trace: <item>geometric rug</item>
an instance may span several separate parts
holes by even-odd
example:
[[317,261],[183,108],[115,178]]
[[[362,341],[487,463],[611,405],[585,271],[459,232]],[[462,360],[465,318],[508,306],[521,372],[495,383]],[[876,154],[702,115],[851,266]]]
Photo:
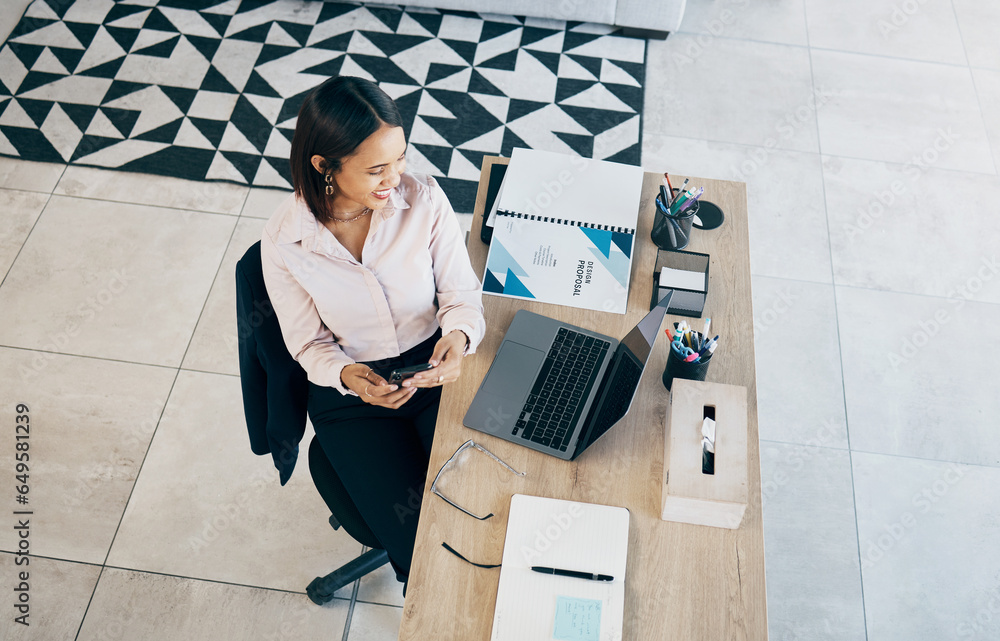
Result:
[[333,75],[354,75],[374,80],[398,103],[408,138],[408,169],[436,176],[458,212],[472,212],[482,156],[509,155],[514,147],[527,147],[639,165],[646,41],[618,36],[613,27],[586,23],[382,5],[291,0],[35,0],[0,51],[0,154],[31,160],[93,166],[210,181],[221,180],[262,187],[290,188],[288,155],[298,109],[307,91]]

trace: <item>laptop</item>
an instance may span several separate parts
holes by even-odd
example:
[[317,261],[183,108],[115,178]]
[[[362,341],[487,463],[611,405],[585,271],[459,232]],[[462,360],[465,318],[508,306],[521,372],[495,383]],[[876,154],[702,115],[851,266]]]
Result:
[[620,341],[598,333],[524,310],[517,312],[480,387],[462,421],[465,426],[565,460],[573,460],[627,414],[670,301],[669,294]]

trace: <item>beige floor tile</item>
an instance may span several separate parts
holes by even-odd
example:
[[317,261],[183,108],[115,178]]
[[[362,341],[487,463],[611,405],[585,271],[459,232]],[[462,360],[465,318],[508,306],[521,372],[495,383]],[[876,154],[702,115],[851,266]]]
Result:
[[892,291],[1000,303],[1000,254],[995,241],[1000,227],[995,217],[996,204],[1000,199],[1000,177],[982,174],[931,169],[922,172],[904,165],[826,157],[823,163],[834,275],[837,284]]
[[251,188],[249,194],[243,207],[241,215],[245,217],[269,219],[283,202],[291,195],[291,191],[275,189],[255,188]]
[[754,341],[756,357],[760,439],[846,449],[848,444],[834,286],[754,276],[753,281]]
[[238,215],[249,191],[248,187],[230,183],[185,180],[177,178],[70,165],[54,190],[56,194],[79,197],[207,212]]
[[39,193],[0,188],[0,280],[5,276],[41,212],[48,199],[48,195]]
[[383,605],[377,605],[358,602],[355,605],[351,620],[348,641],[395,641],[398,637],[402,614],[402,608]]
[[7,598],[17,597],[23,592],[11,592],[23,584],[19,572],[28,572],[26,595],[28,594],[26,626],[16,621],[15,617],[23,616],[24,612],[15,608],[19,600],[11,601],[5,608],[5,616],[0,617],[0,637],[6,641],[18,641],[67,640],[75,638],[98,580],[101,568],[93,565],[31,557],[28,564],[16,566],[12,555],[0,552],[0,563],[4,568],[3,588]]
[[647,67],[650,71],[646,82],[644,132],[811,152],[819,152],[816,128],[817,104],[822,105],[824,97],[814,95],[808,48],[721,38],[712,38],[691,34],[673,33],[666,41],[649,41],[647,51]]
[[187,352],[182,367],[188,369],[239,375],[238,340],[235,311],[236,303],[235,269],[237,263],[248,248],[260,239],[265,220],[250,218],[240,218],[227,250]]
[[328,524],[329,511],[311,482],[306,454],[311,432],[302,443],[300,459],[289,483],[281,488],[270,455],[257,457],[250,450],[243,414],[239,379],[231,376],[181,371],[118,533],[109,558],[109,565],[300,592],[314,577],[328,573],[359,555],[362,547],[341,530],[335,532]]
[[784,0],[780,2],[755,3],[748,0],[700,0],[686,3],[679,32],[771,42],[783,44],[806,45],[808,41],[803,0]]
[[952,0],[970,65],[974,67],[982,67],[1000,70],[1000,40],[997,36],[997,31],[1000,26],[1000,4],[993,2],[983,2],[979,0]]
[[966,463],[1000,466],[1000,442],[996,437],[996,417],[1000,415],[1000,397],[997,393],[995,364],[1000,358],[1000,305],[837,286],[837,305],[850,443],[853,450]]
[[[0,352],[0,400],[5,424],[15,425],[17,404],[28,405],[29,509],[33,510],[32,552],[40,555],[93,563],[104,561],[176,373],[171,369],[30,351],[2,348]],[[12,427],[9,447],[12,454],[0,457],[0,475],[9,480],[15,475]],[[5,527],[0,532],[0,550],[16,551],[16,532]]]
[[823,154],[898,163],[919,163],[945,169],[995,174],[994,164],[970,69],[957,66],[823,50],[811,50],[814,85],[832,97],[817,113],[820,141]]
[[7,188],[48,193],[52,192],[64,171],[65,165],[49,163],[32,162],[14,158],[0,157],[0,188]]
[[[971,69],[973,76],[991,146],[996,167],[1000,170],[1000,70]],[[1000,69],[1000,54],[998,54],[997,65]]]
[[994,543],[1000,536],[1000,492],[1000,469],[862,453],[852,455],[868,639],[890,641],[935,640],[984,641],[1000,639],[1000,549]]
[[370,603],[390,605],[402,607],[404,603],[402,592],[403,585],[397,580],[394,569],[388,564],[362,578],[359,587],[358,600]]
[[0,289],[0,344],[178,367],[191,337],[237,219],[233,217],[58,196],[53,196]]
[[769,637],[776,641],[865,641],[865,618],[857,544],[850,453],[844,450],[764,442],[760,444]]
[[167,576],[156,575],[109,568],[103,572],[77,641],[133,640],[152,641],[249,641],[253,640],[322,641],[339,640],[342,636],[349,605],[349,601],[337,599],[320,608],[302,595]]
[[961,65],[966,64],[966,56],[954,11],[950,2],[883,0],[842,0],[836,4],[819,0],[805,0],[809,37],[809,44],[813,47]]

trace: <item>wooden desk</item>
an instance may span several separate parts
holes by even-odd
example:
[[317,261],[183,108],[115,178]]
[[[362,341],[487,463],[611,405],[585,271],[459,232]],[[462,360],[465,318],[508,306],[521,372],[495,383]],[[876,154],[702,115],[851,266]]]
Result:
[[[597,312],[484,295],[487,333],[476,355],[466,358],[461,380],[444,388],[399,638],[403,640],[487,641],[490,637],[500,569],[477,569],[452,555],[440,545],[445,541],[474,562],[500,563],[511,494],[521,493],[626,507],[631,511],[623,639],[630,641],[722,641],[767,639],[764,560],[746,191],[743,183],[693,178],[693,184],[705,187],[705,199],[717,203],[727,215],[725,225],[713,231],[695,231],[688,250],[711,254],[709,294],[704,314],[713,319],[712,332],[721,336],[707,380],[745,386],[748,390],[748,437],[749,503],[740,529],[729,530],[668,522],[660,520],[665,410],[668,395],[661,382],[669,342],[662,337],[656,344],[629,415],[573,462],[562,461],[462,426],[462,418],[487,371],[514,313],[521,307],[620,338],[649,310],[656,248],[650,239],[655,195],[661,174],[645,173],[626,315]],[[478,452],[464,452],[462,468],[449,470],[448,496],[473,512],[496,515],[482,523],[454,508],[428,491],[435,474],[458,447],[470,437],[527,476],[517,478]],[[488,180],[481,180],[469,245],[471,261],[481,278],[489,248],[480,241],[480,225]],[[486,157],[483,177],[492,163],[507,160]],[[664,327],[680,318],[667,315]]]

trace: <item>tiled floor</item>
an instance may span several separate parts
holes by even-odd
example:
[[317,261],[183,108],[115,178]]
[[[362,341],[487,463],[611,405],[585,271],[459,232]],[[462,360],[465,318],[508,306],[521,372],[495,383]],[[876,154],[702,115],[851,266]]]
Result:
[[[972,0],[854,0],[833,4],[819,0],[690,0],[683,28],[664,42],[650,42],[643,164],[648,169],[747,181],[749,186],[770,638],[775,641],[1000,639],[1000,444],[1000,397],[988,364],[1000,355],[1000,176],[1000,12],[995,3]],[[309,580],[359,554],[361,546],[329,528],[303,462],[287,487],[280,488],[269,460],[251,455],[245,435],[237,374],[233,265],[258,234],[281,194],[264,190],[0,160],[0,421],[13,426],[18,402],[29,405],[31,421],[31,628],[0,616],[0,639],[162,639],[395,639],[403,605],[399,586],[385,569],[344,590],[326,607],[313,606],[302,593]],[[0,532],[1,584],[13,590],[17,534],[8,515]],[[0,447],[0,477],[14,476],[11,431]]]

